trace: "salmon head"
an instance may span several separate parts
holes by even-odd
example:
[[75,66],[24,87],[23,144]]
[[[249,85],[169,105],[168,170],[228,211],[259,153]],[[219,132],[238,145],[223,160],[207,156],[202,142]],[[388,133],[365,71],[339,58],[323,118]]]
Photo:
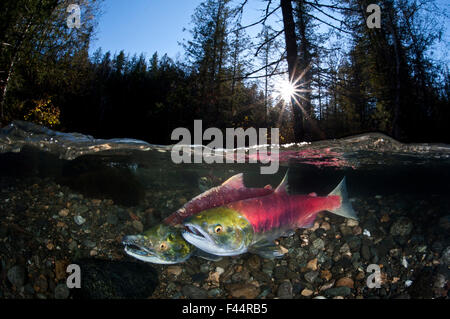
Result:
[[204,211],[185,220],[184,223],[185,229],[181,232],[185,240],[205,252],[219,256],[227,256],[238,255],[246,252],[253,239],[253,228],[247,219],[237,211],[226,206],[222,206]]
[[124,249],[127,254],[142,261],[160,264],[173,264],[185,261],[191,256],[195,248],[184,240],[179,228],[164,224],[160,224],[153,227],[141,234],[126,236],[123,238],[122,242],[125,247]]

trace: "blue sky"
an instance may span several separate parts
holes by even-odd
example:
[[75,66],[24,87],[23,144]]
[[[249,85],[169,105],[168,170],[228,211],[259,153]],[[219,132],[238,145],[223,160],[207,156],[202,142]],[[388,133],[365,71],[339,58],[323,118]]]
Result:
[[[183,32],[183,28],[189,29],[192,15],[195,9],[202,1],[196,0],[106,0],[103,5],[103,13],[100,17],[96,34],[90,48],[91,53],[101,46],[104,53],[109,50],[113,54],[123,49],[126,53],[137,54],[143,53],[149,58],[156,50],[160,56],[166,53],[170,57],[175,59],[177,54],[183,55],[183,49],[177,42],[183,42],[183,38],[190,38],[189,31]],[[252,1],[248,5],[243,20],[253,22],[259,20],[260,12],[254,5],[265,5],[262,1]],[[258,32],[261,26],[258,26],[253,32]]]
[[[198,0],[105,0],[102,7],[103,13],[99,20],[96,36],[91,44],[90,53],[101,47],[104,53],[109,50],[113,54],[123,50],[130,55],[144,53],[148,59],[156,50],[160,56],[167,53],[170,58],[176,59],[178,54],[183,58],[183,49],[177,42],[183,42],[183,38],[190,38],[189,31],[182,32],[183,28],[189,29],[192,15],[195,9],[202,1]],[[262,14],[260,10],[265,8],[265,2],[261,0],[249,0],[244,12],[243,25],[258,21]],[[438,44],[437,56],[443,56],[445,60],[449,61],[448,53],[449,37],[448,27],[444,37],[444,43]],[[449,10],[448,0],[436,0],[443,10]],[[254,35],[262,29],[260,25],[247,31],[250,35]],[[281,13],[274,17],[271,21],[279,21]]]
[[199,4],[199,0],[133,0],[129,1],[119,0],[107,0],[103,5],[103,13],[99,20],[97,31],[96,38],[91,45],[91,52],[95,51],[100,46],[104,52],[109,50],[113,54],[123,49],[127,53],[145,53],[148,58],[156,51],[162,54],[166,53],[173,58],[177,53],[182,51],[177,42],[183,40],[183,36],[188,34],[182,32],[183,27],[188,27],[191,15],[195,8]]

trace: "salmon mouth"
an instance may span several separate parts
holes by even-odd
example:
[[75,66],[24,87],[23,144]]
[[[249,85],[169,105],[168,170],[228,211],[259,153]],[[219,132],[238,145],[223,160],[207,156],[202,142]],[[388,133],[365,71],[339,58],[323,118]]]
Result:
[[139,236],[125,236],[122,240],[122,244],[125,246],[124,249],[126,253],[132,256],[151,257],[156,257],[155,253],[150,249],[147,247],[143,245],[139,244]]
[[134,245],[125,245],[124,249],[128,254],[133,255],[145,256],[146,257],[155,256],[155,254],[150,251],[149,251],[144,248]]
[[186,232],[194,236],[202,238],[206,238],[203,231],[198,228],[194,225],[190,224],[185,224],[184,227],[185,232]]

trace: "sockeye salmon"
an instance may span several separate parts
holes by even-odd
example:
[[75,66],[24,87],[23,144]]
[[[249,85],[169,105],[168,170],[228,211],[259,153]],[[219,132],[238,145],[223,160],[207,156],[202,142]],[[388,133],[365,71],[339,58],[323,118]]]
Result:
[[286,190],[287,184],[287,173],[285,178],[273,193],[265,196],[241,200],[203,211],[186,219],[184,223],[185,228],[182,234],[187,241],[198,248],[208,253],[213,253],[219,256],[230,256],[250,252],[256,253],[266,258],[279,257],[283,255],[279,247],[273,242],[277,238],[290,235],[298,228],[311,228],[319,211],[328,211],[347,218],[357,219],[356,213],[348,200],[345,177],[333,191],[327,196],[321,197],[313,193],[306,195],[289,195]]
[[164,219],[162,223],[151,228],[141,234],[125,236],[122,241],[125,252],[129,255],[142,261],[161,264],[172,264],[182,262],[194,255],[210,260],[217,260],[221,258],[213,254],[204,252],[196,248],[184,240],[181,233],[182,223],[186,218],[192,216],[201,211],[225,205],[232,202],[254,197],[264,196],[273,193],[272,187],[268,185],[263,188],[248,188],[244,186],[242,173],[231,177],[219,186],[212,188],[205,192],[193,198],[182,207]]

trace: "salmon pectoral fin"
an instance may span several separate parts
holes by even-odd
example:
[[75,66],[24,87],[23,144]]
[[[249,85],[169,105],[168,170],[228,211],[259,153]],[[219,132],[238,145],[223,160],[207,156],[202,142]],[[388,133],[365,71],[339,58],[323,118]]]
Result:
[[256,254],[264,258],[272,259],[275,258],[279,258],[283,256],[284,254],[281,249],[279,245],[277,245],[273,242],[271,242],[266,240],[262,240],[258,242],[249,247],[248,252]]
[[337,215],[343,216],[344,217],[353,219],[358,220],[357,214],[356,213],[352,207],[347,195],[346,178],[344,177],[337,187],[328,195],[336,195],[341,197],[341,205],[337,208],[329,211]]
[[194,255],[201,258],[211,261],[219,261],[223,258],[221,256],[213,255],[199,249],[197,249],[194,251]]
[[298,228],[305,229],[306,229],[310,228],[314,226],[315,218],[316,220],[317,213],[313,213],[315,214],[312,214],[305,219],[298,223]]

